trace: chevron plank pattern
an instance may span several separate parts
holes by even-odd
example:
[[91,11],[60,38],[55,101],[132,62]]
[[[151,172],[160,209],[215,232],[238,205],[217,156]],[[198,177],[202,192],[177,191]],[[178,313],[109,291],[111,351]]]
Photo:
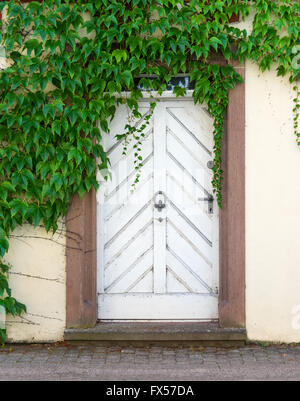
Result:
[[207,166],[208,161],[212,159],[212,154],[202,137],[198,135],[187,126],[189,122],[187,112],[184,108],[167,108],[166,132],[167,140],[167,185],[168,205],[167,230],[167,292],[213,293],[212,282],[212,244],[211,219],[204,209],[205,205],[199,205],[197,199],[208,197],[211,193],[211,173]]
[[[110,158],[112,179],[106,184],[101,207],[101,219],[99,289],[100,319],[185,319],[189,314],[185,309],[190,308],[191,319],[210,320],[216,318],[218,275],[218,237],[217,228],[218,218],[217,213],[209,214],[207,202],[198,201],[212,194],[211,181],[212,173],[207,164],[212,158],[212,120],[205,110],[189,101],[172,101],[160,104],[147,128],[142,148],[143,166],[139,183],[133,192],[132,185],[135,179],[133,143],[128,145],[127,156],[123,155],[123,144],[115,140],[115,135],[123,131],[129,113],[124,106],[119,107],[117,114],[111,125],[111,134],[105,138],[105,147]],[[162,190],[166,207],[160,212],[155,206],[157,189]],[[142,107],[142,112],[147,114],[149,107],[145,101]],[[135,121],[136,126],[143,122]]]
[[[112,180],[106,188],[105,201],[103,207],[103,223],[105,227],[104,233],[103,260],[104,265],[103,288],[105,293],[153,292],[153,208],[151,203],[153,195],[153,122],[148,126],[143,143],[142,149],[143,165],[140,182],[133,192],[132,185],[136,177],[136,172],[134,168],[134,153],[133,142],[129,144],[126,156],[122,155],[124,143],[115,140],[115,135],[122,133],[128,117],[128,110],[123,106],[118,109],[117,115],[111,126],[111,134],[106,139],[105,147],[109,157],[111,165]],[[137,126],[142,125],[142,120],[135,122]],[[150,109],[146,107],[141,113],[146,113]]]

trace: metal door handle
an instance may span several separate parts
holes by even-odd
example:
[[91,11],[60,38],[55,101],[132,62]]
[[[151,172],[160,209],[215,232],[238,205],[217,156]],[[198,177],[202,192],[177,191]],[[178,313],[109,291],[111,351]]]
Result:
[[213,202],[214,200],[213,196],[205,198],[198,198],[198,201],[202,201]]
[[206,198],[198,198],[198,201],[207,201],[208,203],[208,213],[211,214],[213,213],[213,207],[214,197],[211,195],[210,195]]
[[[161,191],[160,191],[156,193],[154,197],[154,206],[160,213],[166,206],[166,198],[163,192]],[[160,196],[161,194],[164,198],[164,201],[163,201],[160,199],[157,203],[157,197]]]
[[163,200],[161,200],[156,204],[153,206],[158,209],[159,212],[164,208],[167,206],[161,201]]

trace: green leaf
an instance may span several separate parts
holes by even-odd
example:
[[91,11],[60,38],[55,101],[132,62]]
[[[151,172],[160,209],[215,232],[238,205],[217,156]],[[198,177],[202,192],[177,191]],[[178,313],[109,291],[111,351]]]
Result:
[[[6,336],[6,329],[0,328],[0,345],[4,345],[5,344]],[[1,7],[1,2],[0,5]]]
[[52,107],[50,104],[45,104],[43,108],[43,113],[45,118],[46,118]]
[[0,269],[4,274],[8,273],[8,272],[10,269],[11,268],[7,265],[0,263]]
[[32,51],[38,49],[38,48],[40,44],[38,40],[36,39],[31,39],[29,40],[25,43],[24,48],[28,50],[28,55],[30,56]]
[[7,181],[5,181],[1,183],[0,186],[3,188],[7,189],[7,190],[15,193],[16,191],[15,187],[9,182]]
[[37,227],[39,224],[43,216],[42,215],[41,211],[39,207],[35,207],[35,209],[33,213],[33,217],[32,215],[34,227]]
[[123,50],[117,49],[112,52],[112,56],[115,57],[117,63],[119,64],[123,58],[124,63],[127,59],[127,54],[126,50]]
[[7,240],[8,239],[2,238],[0,238],[0,256],[3,257],[4,257],[5,253],[7,252],[9,248],[9,244]]
[[78,166],[82,160],[82,157],[80,153],[77,149],[73,148],[69,151],[68,156],[68,161],[73,160],[71,159],[75,159]]
[[125,83],[127,86],[128,88],[130,85],[132,81],[133,83],[133,80],[132,75],[130,71],[127,70],[122,73],[122,78]]
[[103,131],[108,133],[109,131],[107,120],[102,119],[100,122],[100,126]]

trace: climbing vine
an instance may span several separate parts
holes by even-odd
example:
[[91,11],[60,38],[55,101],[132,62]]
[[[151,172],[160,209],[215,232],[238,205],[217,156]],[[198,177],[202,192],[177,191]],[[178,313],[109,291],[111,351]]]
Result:
[[[179,73],[187,74],[195,85],[194,102],[206,103],[214,122],[215,155],[213,186],[219,204],[221,205],[222,172],[221,167],[221,147],[225,115],[228,103],[228,91],[243,80],[231,65],[232,61],[244,62],[248,59],[257,63],[263,72],[276,63],[278,76],[288,75],[296,91],[295,108],[295,131],[300,145],[297,121],[299,113],[298,91],[299,67],[293,49],[299,49],[300,3],[296,0],[257,0],[253,2],[236,0],[201,1],[197,0],[104,0],[72,1],[50,0],[26,2],[12,0],[0,2],[0,10],[3,16],[0,33],[1,55],[6,59],[6,66],[0,73],[0,304],[9,314],[20,315],[27,308],[12,297],[8,282],[8,267],[3,260],[9,248],[9,236],[16,227],[25,223],[44,226],[47,231],[57,229],[58,218],[66,214],[70,200],[75,193],[82,196],[93,187],[98,190],[96,175],[98,169],[102,172],[109,170],[109,160],[102,146],[102,138],[109,133],[109,124],[119,104],[125,103],[135,118],[141,118],[137,100],[143,95],[134,82],[141,76],[140,82],[145,90],[163,92],[171,78]],[[124,152],[131,135],[135,142],[137,175],[141,167],[140,149],[142,145],[143,129],[139,131],[129,122],[117,138],[124,141]],[[239,15],[241,22],[247,17],[253,20],[251,29],[246,30],[230,22],[233,15]],[[185,90],[176,85],[174,91],[177,96],[184,96]],[[217,64],[216,55],[222,56],[226,63]],[[6,333],[0,327],[0,341],[4,341]],[[128,97],[120,96],[122,91],[129,92]],[[147,115],[144,126],[150,120]],[[156,102],[154,96],[152,109]]]

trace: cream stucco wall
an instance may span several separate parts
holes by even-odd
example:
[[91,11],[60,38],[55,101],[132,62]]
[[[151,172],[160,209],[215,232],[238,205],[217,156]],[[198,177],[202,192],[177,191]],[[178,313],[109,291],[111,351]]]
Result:
[[259,340],[281,342],[300,342],[300,184],[299,180],[300,164],[300,149],[293,134],[293,89],[287,78],[277,78],[275,70],[261,74],[256,66],[247,61],[246,70],[246,287],[246,313],[248,337],[252,340]]
[[[53,342],[63,340],[66,323],[66,240],[65,225],[62,221],[58,230],[55,235],[47,234],[43,227],[34,228],[28,225],[16,229],[11,236],[9,251],[5,258],[5,262],[11,266],[9,281],[14,296],[27,307],[27,313],[19,317],[6,316],[7,342]],[[9,63],[4,57],[3,51],[0,51],[0,69],[6,68]]]
[[8,341],[21,342],[47,342],[63,340],[66,317],[66,286],[65,269],[66,259],[65,254],[66,242],[65,229],[62,223],[59,229],[55,235],[47,234],[42,227],[34,228],[29,225],[16,229],[11,236],[9,253],[5,259],[12,267],[10,274],[10,283],[14,295],[21,302],[26,304],[28,313],[19,318],[7,317],[6,323],[7,327]]

